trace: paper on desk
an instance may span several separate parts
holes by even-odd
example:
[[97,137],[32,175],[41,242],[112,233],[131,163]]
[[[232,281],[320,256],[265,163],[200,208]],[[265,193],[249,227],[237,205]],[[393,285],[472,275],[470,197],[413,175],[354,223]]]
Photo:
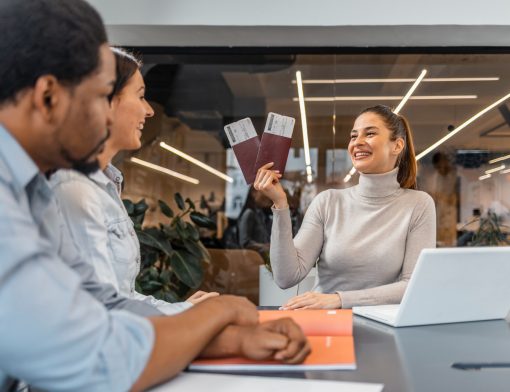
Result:
[[263,377],[209,374],[203,373],[182,373],[171,381],[156,388],[151,390],[153,392],[186,392],[195,391],[218,392],[237,392],[241,391],[246,392],[280,392],[284,391],[301,392],[379,392],[383,391],[383,384],[377,384],[323,380],[302,379],[271,377]]

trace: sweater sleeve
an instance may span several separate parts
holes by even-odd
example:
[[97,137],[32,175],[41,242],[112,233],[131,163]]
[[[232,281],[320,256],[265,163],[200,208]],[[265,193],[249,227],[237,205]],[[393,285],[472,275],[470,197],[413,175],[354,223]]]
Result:
[[292,237],[292,226],[289,208],[281,209],[277,209],[273,208],[273,219],[271,237],[270,255],[271,265],[275,281],[278,286],[283,289],[291,287],[295,285],[305,278],[316,262],[322,249],[324,238],[324,226],[322,210],[323,210],[323,205],[326,201],[325,197],[326,193],[320,193],[312,202],[305,215],[303,222],[299,231],[294,239]]
[[428,194],[421,192],[424,196],[424,200],[415,207],[408,232],[405,245],[405,251],[400,279],[396,282],[380,286],[367,289],[339,292],[342,302],[342,308],[351,308],[354,306],[377,305],[382,304],[396,304],[400,303],[406,289],[421,250],[427,248],[435,248],[436,244],[436,219],[435,206],[433,200]]

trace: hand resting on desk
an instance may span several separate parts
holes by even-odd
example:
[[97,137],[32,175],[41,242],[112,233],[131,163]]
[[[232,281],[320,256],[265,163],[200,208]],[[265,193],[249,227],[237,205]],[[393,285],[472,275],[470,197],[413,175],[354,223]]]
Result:
[[307,292],[303,294],[293,297],[288,300],[286,304],[282,305],[281,310],[305,309],[337,309],[342,307],[342,303],[340,295],[336,293],[334,294],[325,294],[314,292]]

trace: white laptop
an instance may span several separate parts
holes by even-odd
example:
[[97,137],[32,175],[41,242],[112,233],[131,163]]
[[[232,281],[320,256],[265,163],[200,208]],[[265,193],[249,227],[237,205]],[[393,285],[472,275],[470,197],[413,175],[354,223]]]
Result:
[[400,305],[386,305],[353,307],[353,313],[396,327],[475,321],[505,318],[510,310],[510,247],[463,247],[456,248],[424,249],[421,253]]

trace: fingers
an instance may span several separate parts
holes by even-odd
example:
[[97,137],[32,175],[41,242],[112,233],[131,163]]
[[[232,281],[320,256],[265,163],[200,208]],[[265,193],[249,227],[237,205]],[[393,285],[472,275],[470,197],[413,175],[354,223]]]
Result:
[[298,309],[309,304],[311,301],[310,291],[303,294],[293,297],[287,301],[287,303],[282,306],[281,309],[285,310]]
[[187,302],[191,302],[193,304],[197,304],[211,298],[219,296],[219,292],[208,292],[198,291],[195,293],[187,299]]
[[264,189],[263,184],[269,184],[268,179],[271,175],[272,177],[271,183],[277,182],[278,179],[282,177],[282,176],[278,170],[268,170],[275,164],[271,162],[261,167],[257,172],[255,180],[253,185],[256,190],[263,190],[268,187],[266,186]]
[[264,327],[284,335],[288,338],[288,343],[284,348],[276,349],[274,359],[286,362],[287,363],[302,363],[310,352],[310,347],[307,339],[300,327],[292,320],[288,318],[271,321],[271,322],[266,323],[260,325],[266,324]]

